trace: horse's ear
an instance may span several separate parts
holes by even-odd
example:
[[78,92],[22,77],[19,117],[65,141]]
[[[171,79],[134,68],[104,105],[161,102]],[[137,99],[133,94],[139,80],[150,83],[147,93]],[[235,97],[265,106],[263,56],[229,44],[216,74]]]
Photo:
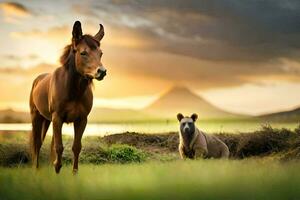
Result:
[[194,122],[198,119],[198,115],[194,113],[191,115],[191,119],[192,118]]
[[181,113],[178,113],[177,116],[178,121],[180,122],[184,117]]
[[82,32],[81,23],[78,21],[76,21],[73,26],[72,35],[73,36],[72,41],[73,41],[75,45],[77,45],[82,37]]
[[94,37],[99,43],[104,36],[104,28],[102,24],[100,24],[100,28],[98,32]]

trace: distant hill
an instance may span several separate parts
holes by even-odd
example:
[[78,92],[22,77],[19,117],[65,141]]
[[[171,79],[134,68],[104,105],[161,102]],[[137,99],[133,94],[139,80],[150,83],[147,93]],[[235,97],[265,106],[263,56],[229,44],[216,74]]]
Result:
[[181,112],[185,115],[189,115],[193,113],[197,113],[200,119],[225,118],[232,118],[241,117],[241,115],[238,115],[224,111],[221,109],[211,104],[185,87],[177,87],[172,88],[164,94],[157,100],[143,110],[146,113],[166,118],[175,118],[177,113]]
[[0,110],[0,123],[21,123],[30,122],[30,114],[26,112],[23,112],[15,111],[11,109],[6,109],[4,110]]
[[300,107],[293,109],[292,110],[279,112],[268,114],[258,116],[258,118],[263,119],[269,121],[287,121],[300,122]]
[[[156,118],[147,114],[143,113],[142,111],[129,109],[118,109],[104,108],[100,108],[94,107],[91,112],[89,116],[89,122],[121,122],[119,121],[126,122],[137,121],[148,120],[152,120]],[[30,113],[28,112],[23,112],[15,111],[11,109],[7,109],[5,110],[0,110],[0,123],[29,123],[31,122],[30,117]]]

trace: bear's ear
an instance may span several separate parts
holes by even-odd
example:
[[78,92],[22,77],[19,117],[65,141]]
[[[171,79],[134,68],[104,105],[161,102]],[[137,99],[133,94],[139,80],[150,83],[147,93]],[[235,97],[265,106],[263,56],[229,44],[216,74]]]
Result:
[[180,122],[184,117],[181,113],[178,113],[177,116],[178,121]]
[[194,113],[191,115],[191,119],[192,118],[194,122],[198,119],[198,115]]

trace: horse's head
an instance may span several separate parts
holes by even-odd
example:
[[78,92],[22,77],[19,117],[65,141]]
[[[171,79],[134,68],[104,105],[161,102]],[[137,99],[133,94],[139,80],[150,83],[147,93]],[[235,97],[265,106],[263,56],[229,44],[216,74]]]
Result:
[[102,64],[101,59],[103,54],[100,48],[100,42],[104,35],[104,27],[100,23],[100,28],[98,32],[95,36],[87,35],[83,35],[82,32],[81,24],[78,20],[74,24],[72,34],[73,35],[72,42],[72,46],[74,54],[75,60],[76,71],[86,78],[93,79],[102,80],[106,74],[106,70]]

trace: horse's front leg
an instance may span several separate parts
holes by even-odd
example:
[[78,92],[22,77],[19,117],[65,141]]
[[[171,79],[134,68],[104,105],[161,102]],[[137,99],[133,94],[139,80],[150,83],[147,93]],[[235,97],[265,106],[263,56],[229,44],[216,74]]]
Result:
[[56,155],[56,157],[54,163],[53,162],[55,169],[56,173],[59,173],[62,166],[62,155],[64,148],[63,149],[62,134],[62,128],[63,122],[61,118],[55,113],[52,116],[53,128],[54,146],[55,151]]
[[81,139],[87,123],[87,118],[82,118],[84,119],[79,119],[74,122],[74,134],[75,132],[74,140],[73,144],[72,149],[74,155],[73,164],[73,173],[76,174],[78,170],[78,160],[80,152],[82,147],[81,143]]

